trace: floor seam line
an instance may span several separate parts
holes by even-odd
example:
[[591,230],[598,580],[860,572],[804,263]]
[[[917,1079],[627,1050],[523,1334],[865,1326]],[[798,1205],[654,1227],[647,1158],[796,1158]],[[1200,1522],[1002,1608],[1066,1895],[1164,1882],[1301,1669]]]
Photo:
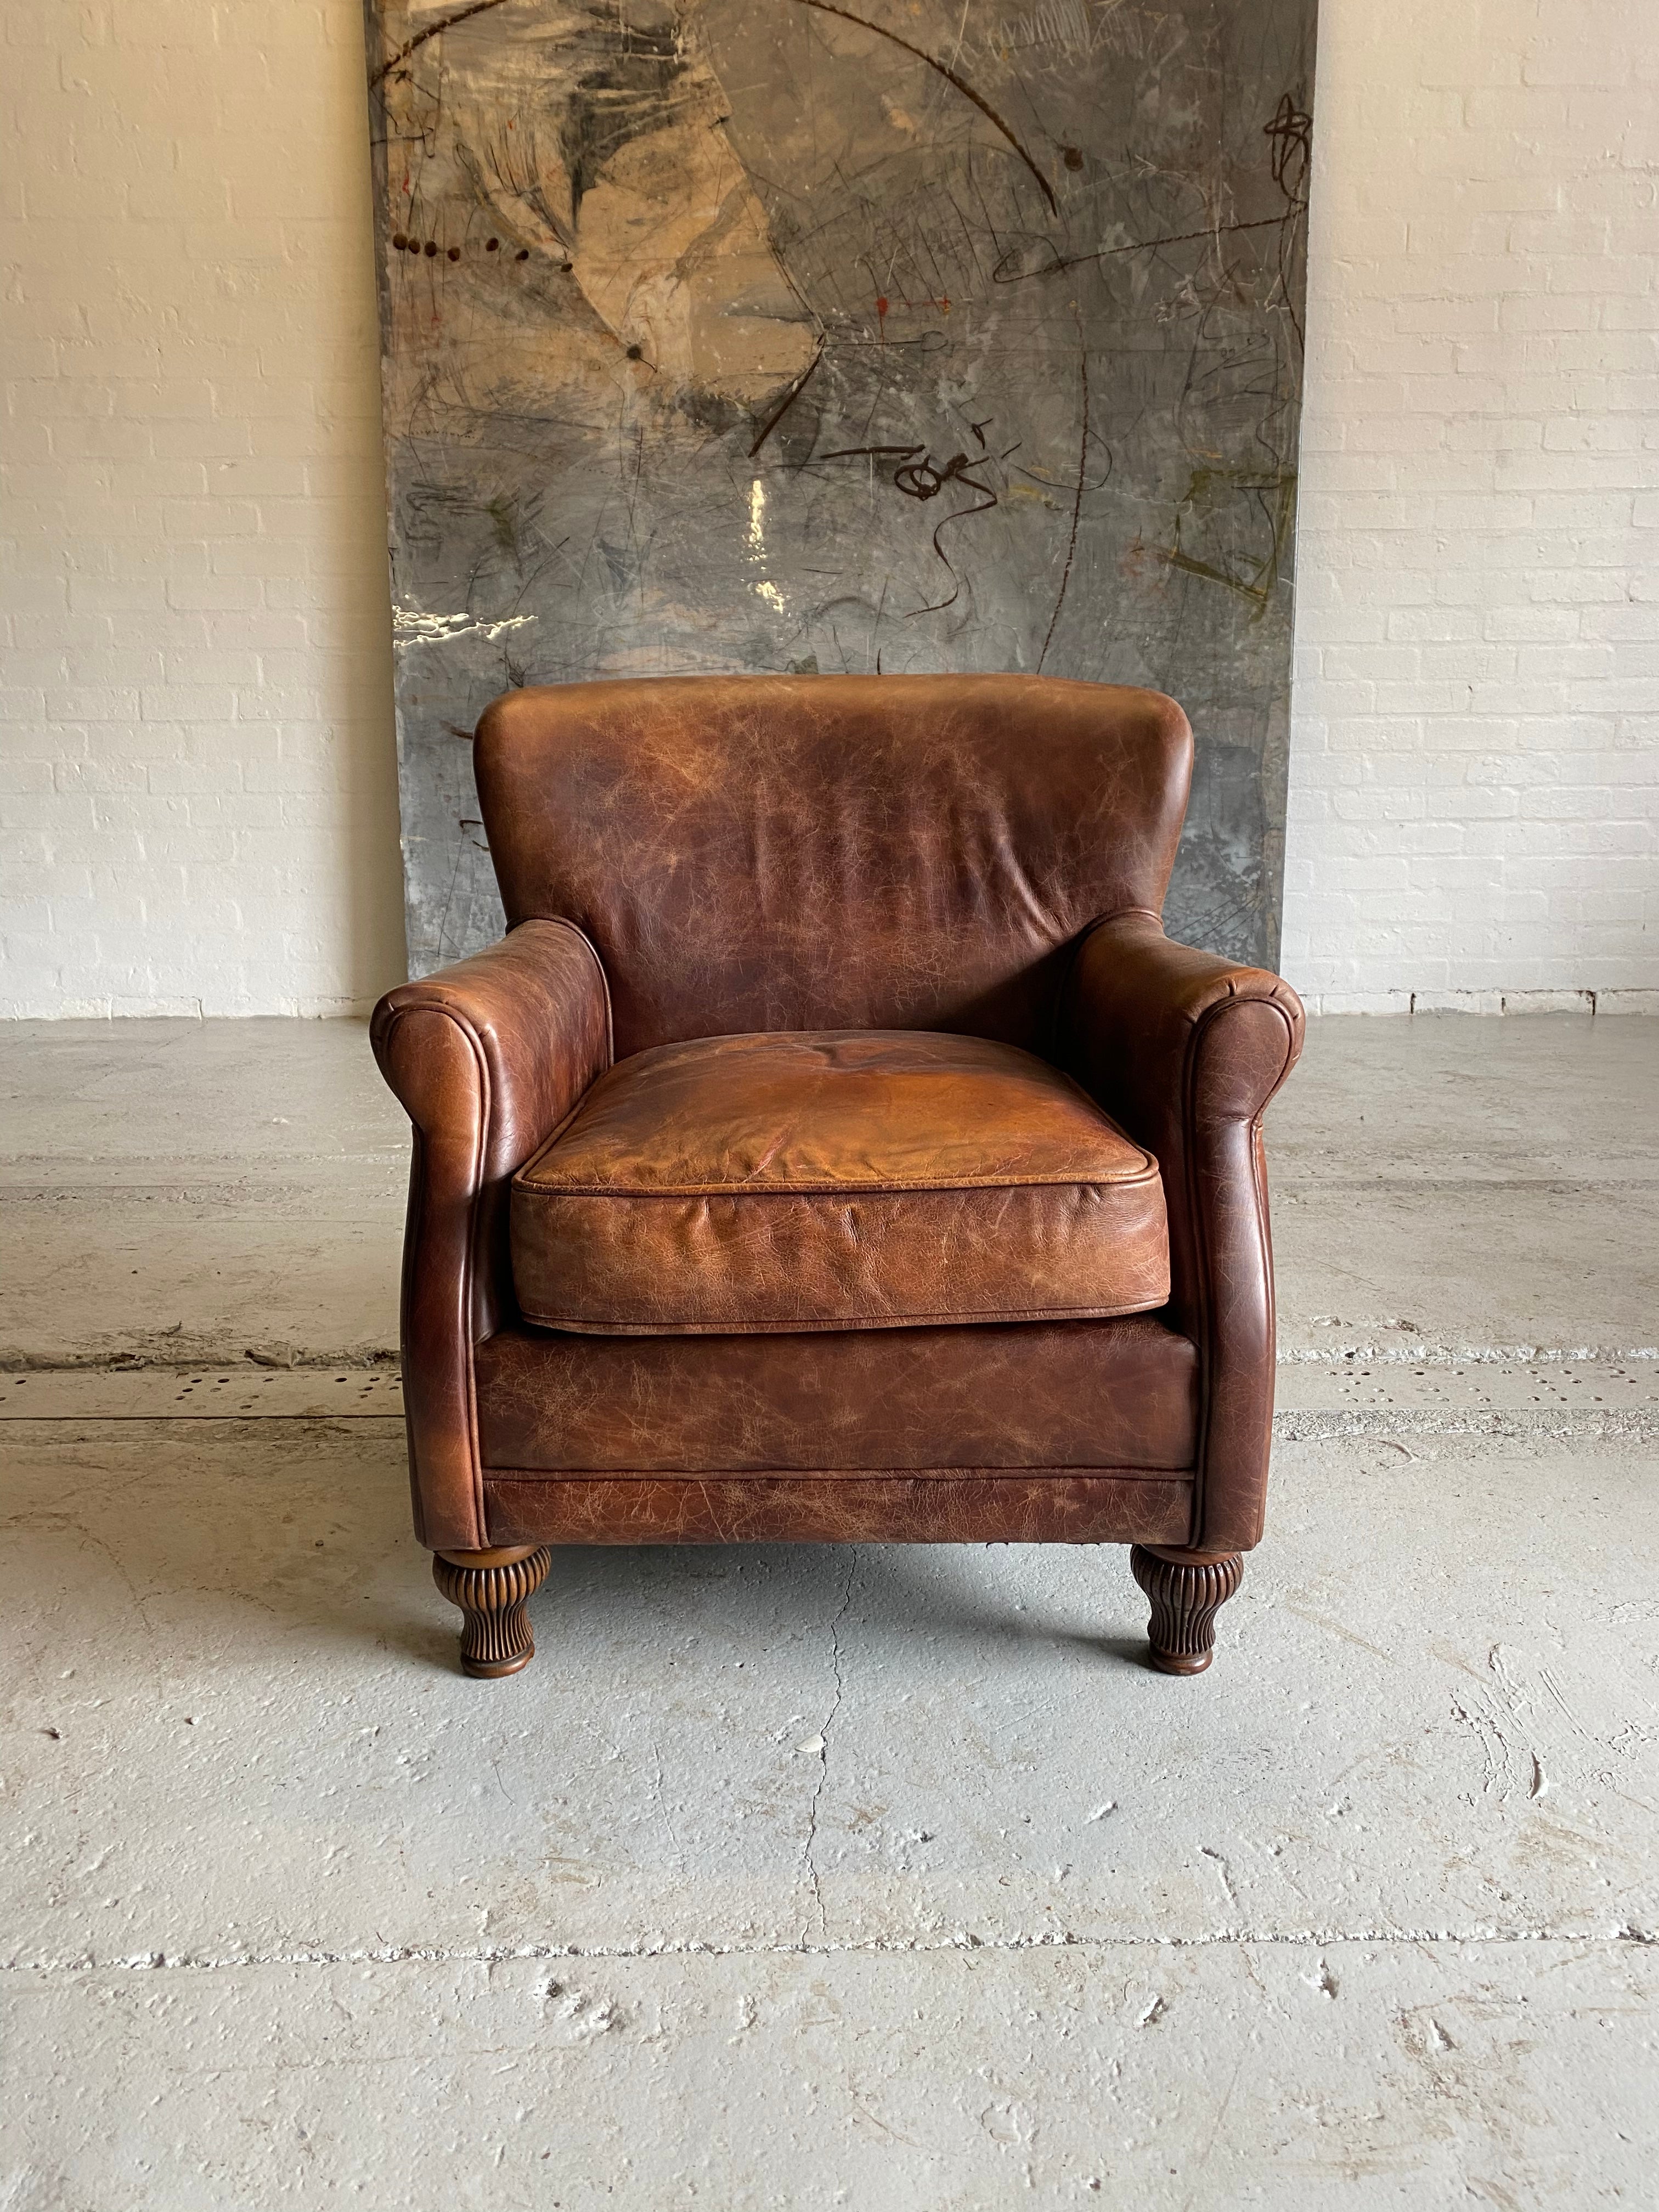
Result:
[[352,1966],[374,1964],[492,1965],[555,1960],[628,1962],[664,1958],[878,1957],[987,1952],[1170,1950],[1248,1947],[1332,1948],[1346,1945],[1498,1944],[1551,1942],[1644,1948],[1659,1945],[1659,1932],[1628,1925],[1601,1929],[1442,1929],[1352,1930],[1315,1929],[1273,1932],[1219,1930],[1195,1936],[1060,1934],[1019,1937],[983,1937],[967,1931],[933,1941],[899,1938],[742,1944],[692,1941],[654,1945],[533,1944],[449,1947],[394,1946],[336,1951],[319,1949],[206,1958],[156,1953],[112,1960],[0,1961],[0,1973],[45,1978],[118,1972],[196,1972],[295,1966]]

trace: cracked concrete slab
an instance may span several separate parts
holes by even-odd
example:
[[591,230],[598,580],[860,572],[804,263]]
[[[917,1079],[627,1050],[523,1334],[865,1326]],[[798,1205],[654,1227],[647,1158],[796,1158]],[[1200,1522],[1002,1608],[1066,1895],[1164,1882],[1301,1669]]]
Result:
[[0,1368],[82,1365],[123,1357],[170,1363],[258,1357],[281,1362],[395,1358],[401,1224],[408,1170],[408,1121],[375,1071],[363,1022],[254,1021],[10,1024],[0,1091]]
[[1659,1024],[1547,1019],[1322,1023],[1272,1126],[1285,1349],[1269,1535],[1221,1620],[1217,1667],[1198,1682],[1170,1682],[1143,1665],[1144,1606],[1120,1551],[992,1547],[562,1552],[533,1607],[538,1662],[510,1684],[470,1684],[454,1671],[454,1623],[410,1535],[392,1331],[405,1139],[356,1024],[78,1024],[13,1034],[1,1193],[11,1243],[0,1290],[4,1711],[1,1894],[9,2094],[0,2115],[0,2203],[9,2212],[215,2212],[355,2194],[391,2212],[454,2204],[963,2207],[1125,2201],[1165,2210],[1485,2203],[1503,2211],[1642,2203],[1655,2156],[1659,1709],[1659,1375],[1650,1207]]
[[1415,1350],[1414,1339],[1431,1346],[1652,1347],[1659,1329],[1659,1126],[1649,1104],[1659,1083],[1659,1023],[1638,1018],[1427,1016],[1405,1019],[1332,1018],[1310,1023],[1304,1061],[1270,1111],[1267,1125],[1282,1352],[1306,1350],[1339,1358],[1347,1346]]
[[[0,2180],[9,2212],[192,2212],[354,2196],[386,2212],[711,2204],[726,2212],[829,2212],[835,2207],[995,2212],[1010,2204],[1138,2206],[1149,2212],[1267,2204],[1279,2212],[1371,2212],[1463,2203],[1528,2212],[1642,2204],[1659,2144],[1659,2106],[1651,2096],[1659,2005],[1659,1951],[1569,1942],[1281,1945],[1244,1942],[1189,1950],[1110,1947],[1041,1952],[425,1962],[107,1973],[30,1984],[13,2001],[19,2038],[47,2057],[16,2099]],[[143,2143],[143,2166],[121,2166],[109,2146]]]
[[1200,1685],[1170,1680],[1144,1666],[1144,1607],[1120,1548],[778,1547],[562,1552],[532,1611],[541,1657],[510,1689],[482,1692],[454,1672],[453,1621],[407,1532],[401,1436],[391,1424],[58,1422],[6,1424],[14,1534],[0,1594],[12,1662],[9,1798],[22,1832],[1,1893],[13,1961],[64,1965],[547,1944],[599,1947],[1204,1938],[1401,1931],[1591,1935],[1659,1928],[1659,1732],[1652,1724],[1659,1629],[1650,1573],[1659,1536],[1654,1450],[1480,1439],[1336,1440],[1280,1449],[1272,1533],[1223,1616],[1218,1665]]

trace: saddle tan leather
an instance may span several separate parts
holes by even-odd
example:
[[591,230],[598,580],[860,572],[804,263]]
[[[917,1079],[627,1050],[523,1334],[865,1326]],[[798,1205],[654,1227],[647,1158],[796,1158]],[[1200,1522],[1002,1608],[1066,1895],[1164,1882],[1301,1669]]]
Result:
[[514,1178],[511,1203],[513,1274],[521,1315],[544,1328],[603,1333],[785,1333],[1103,1317],[1163,1306],[1169,1294],[1167,1229],[1157,1164],[1060,1072],[1012,1046],[938,1033],[840,1030],[717,1037],[656,1048],[619,1063],[599,1079],[548,1145]]
[[564,916],[592,942],[611,987],[617,1059],[657,1045],[713,1034],[853,1028],[963,1031],[1048,1054],[1056,1006],[1077,936],[1102,915],[1161,906],[1180,831],[1189,771],[1190,736],[1180,708],[1159,694],[1048,679],[986,678],[691,678],[581,684],[513,692],[485,711],[473,751],[480,801],[509,926],[532,916]]
[[[511,928],[503,942],[383,1000],[372,1024],[376,1056],[416,1127],[403,1291],[404,1382],[417,1534],[457,1553],[514,1544],[767,1539],[1130,1541],[1208,1554],[1249,1547],[1261,1536],[1273,1401],[1273,1311],[1261,1115],[1301,1049],[1302,1008],[1279,978],[1165,939],[1158,919],[1185,805],[1192,740],[1178,707],[1154,694],[1028,677],[649,679],[514,692],[485,714],[474,750],[481,804]],[[561,1208],[587,1204],[619,1223],[666,1208],[654,1232],[550,1233]],[[626,1297],[661,1334],[621,1334]],[[878,1208],[881,1237],[834,1227]],[[790,1222],[723,1239],[712,1223]]]
[[729,1476],[814,1474],[837,1480],[877,1473],[1111,1469],[1188,1478],[1196,1452],[1200,1396],[1196,1347],[1156,1316],[1120,1321],[825,1332],[805,1335],[612,1337],[551,1334],[522,1325],[501,1330],[477,1347],[476,1368],[481,1453],[494,1485],[507,1474],[669,1476],[692,1468]]

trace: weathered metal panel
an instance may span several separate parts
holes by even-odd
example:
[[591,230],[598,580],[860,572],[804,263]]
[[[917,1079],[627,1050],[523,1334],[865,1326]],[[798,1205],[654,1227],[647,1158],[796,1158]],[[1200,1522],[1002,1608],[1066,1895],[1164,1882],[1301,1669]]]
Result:
[[1172,932],[1271,964],[1279,944],[1314,0],[368,0],[408,940],[417,975],[489,939],[501,920],[472,788],[468,734],[485,702],[511,684],[657,672],[1024,670],[1157,685],[1186,705],[1199,739],[1194,800],[1167,914]]

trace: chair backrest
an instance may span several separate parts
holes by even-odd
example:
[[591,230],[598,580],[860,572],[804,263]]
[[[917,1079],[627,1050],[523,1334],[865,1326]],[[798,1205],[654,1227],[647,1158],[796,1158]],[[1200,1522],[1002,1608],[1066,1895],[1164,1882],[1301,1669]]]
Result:
[[1184,813],[1191,764],[1191,734],[1180,708],[1157,692],[1035,677],[748,677],[624,680],[515,690],[491,705],[478,725],[474,758],[482,811],[508,921],[563,916],[592,939],[611,981],[617,1057],[678,1038],[784,1029],[896,1028],[966,1031],[1043,1051],[1048,1047],[1067,946],[1092,920],[1131,908],[1160,913]]

